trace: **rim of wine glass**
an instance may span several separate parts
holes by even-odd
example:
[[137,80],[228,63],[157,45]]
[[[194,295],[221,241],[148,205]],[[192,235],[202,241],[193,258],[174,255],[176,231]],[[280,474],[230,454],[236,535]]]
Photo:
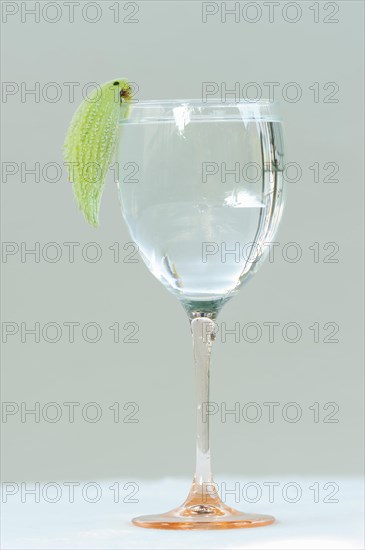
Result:
[[243,99],[238,100],[229,98],[222,100],[215,98],[200,99],[198,98],[186,98],[164,99],[159,99],[141,100],[132,98],[130,104],[137,105],[155,105],[162,104],[162,105],[179,103],[200,104],[204,105],[207,104],[227,105],[252,104],[261,105],[259,104],[268,105],[278,105],[278,101],[271,101],[270,99],[262,98],[257,100]]
[[[122,112],[120,122],[124,124],[134,124],[139,123],[176,121],[176,116],[185,118],[185,122],[197,120],[241,120],[245,121],[252,120],[281,121],[279,112],[278,103],[266,99],[262,99],[253,101],[249,100],[243,100],[237,101],[233,99],[218,100],[213,98],[204,100],[197,99],[136,100],[122,104]],[[187,110],[184,112],[174,110],[181,107]]]

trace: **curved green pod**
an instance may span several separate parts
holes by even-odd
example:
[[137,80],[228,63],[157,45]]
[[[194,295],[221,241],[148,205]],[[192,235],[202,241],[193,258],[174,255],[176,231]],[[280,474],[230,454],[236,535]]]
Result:
[[75,112],[68,129],[64,144],[64,157],[69,169],[69,178],[72,183],[75,196],[80,209],[89,223],[94,226],[99,226],[99,209],[107,172],[111,162],[116,145],[118,128],[122,102],[131,100],[131,87],[128,81],[124,79],[117,79],[106,83],[94,90],[92,94],[82,102]]

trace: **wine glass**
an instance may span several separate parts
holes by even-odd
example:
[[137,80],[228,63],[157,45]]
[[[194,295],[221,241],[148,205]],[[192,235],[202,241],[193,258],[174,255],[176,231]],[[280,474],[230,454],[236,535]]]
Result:
[[211,349],[215,336],[215,320],[221,308],[255,272],[267,253],[280,221],[283,202],[282,189],[283,147],[280,121],[274,105],[267,101],[252,102],[181,100],[139,102],[122,108],[129,110],[121,116],[118,153],[119,175],[118,187],[123,217],[148,269],[165,287],[177,297],[187,312],[191,326],[196,373],[196,421],[197,425],[196,470],[191,489],[186,501],[178,508],[163,514],[144,516],[133,519],[134,524],[141,527],[167,529],[210,529],[267,526],[275,520],[272,516],[249,514],[234,510],[222,502],[212,478],[210,462],[209,426],[206,413],[209,400],[209,377]]

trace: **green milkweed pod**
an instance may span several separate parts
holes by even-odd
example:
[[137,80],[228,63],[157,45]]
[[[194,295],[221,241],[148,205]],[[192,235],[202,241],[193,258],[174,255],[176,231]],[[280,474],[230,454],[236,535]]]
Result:
[[[94,226],[99,226],[98,218],[101,199],[107,173],[116,147],[119,121],[121,113],[121,104],[131,99],[131,87],[128,81],[124,79],[117,79],[106,83],[92,92],[80,105],[75,112],[68,129],[64,144],[64,158],[69,167],[69,178],[72,182],[75,196],[80,209],[89,223]],[[123,116],[128,116],[128,108]]]

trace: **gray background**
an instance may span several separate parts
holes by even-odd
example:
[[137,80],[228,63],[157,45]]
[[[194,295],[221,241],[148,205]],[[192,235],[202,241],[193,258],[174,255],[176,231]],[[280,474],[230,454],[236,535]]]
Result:
[[[311,2],[298,2],[303,14],[297,23],[289,23],[282,17],[283,2],[271,24],[265,8],[259,22],[221,22],[220,13],[202,23],[200,2],[152,2],[139,2],[138,23],[114,23],[110,2],[101,2],[102,18],[95,24],[82,20],[80,6],[75,12],[75,23],[69,23],[65,6],[60,21],[53,24],[13,15],[3,26],[2,80],[32,87],[56,81],[62,89],[62,97],[54,103],[14,94],[3,102],[2,162],[33,163],[63,162],[61,148],[69,120],[81,98],[81,86],[125,75],[139,84],[138,99],[201,98],[202,82],[258,83],[267,97],[263,82],[278,82],[277,94],[285,124],[287,161],[301,164],[301,181],[288,184],[286,208],[277,241],[281,241],[274,263],[267,262],[260,271],[223,310],[219,319],[231,327],[236,323],[277,321],[282,324],[273,344],[265,332],[258,343],[217,339],[213,358],[211,399],[232,409],[235,403],[257,402],[262,408],[263,418],[255,424],[214,415],[211,429],[214,472],[248,476],[281,474],[336,475],[360,473],[362,465],[362,241],[362,122],[363,2],[337,2],[339,23],[324,23],[324,3],[320,1],[319,22],[314,24]],[[69,343],[65,326],[59,343],[37,342],[30,335],[23,344],[18,332],[3,345],[3,401],[28,404],[58,402],[64,415],[55,423],[12,415],[3,424],[3,480],[97,479],[104,477],[150,477],[193,474],[194,464],[194,397],[191,343],[187,318],[177,301],[149,274],[142,262],[128,263],[122,261],[130,250],[121,250],[131,240],[122,220],[111,175],[103,198],[100,229],[89,228],[76,208],[66,174],[55,183],[28,176],[23,183],[18,173],[3,184],[3,240],[33,247],[35,243],[59,242],[63,253],[59,262],[21,260],[20,254],[11,255],[3,265],[2,322],[33,323],[97,322],[103,330],[100,342],[86,343],[77,330],[74,343]],[[138,402],[138,423],[114,422],[109,407],[114,403]],[[138,322],[138,343],[114,343],[110,325]],[[83,260],[79,249],[92,240],[102,246],[103,258],[95,264]],[[80,414],[81,405],[96,401],[104,413],[99,423],[86,422]],[[281,327],[289,322],[297,322],[304,332],[298,343],[287,343],[281,335]],[[296,264],[283,260],[281,252],[286,242],[298,242],[303,256]],[[284,420],[280,411],[287,402],[295,402],[302,408],[302,418],[294,424]],[[296,82],[303,92],[298,102],[289,102],[281,93],[287,82]],[[323,423],[323,406],[330,401],[338,404],[337,423]],[[323,244],[338,243],[337,263],[324,263]],[[339,324],[338,343],[324,343],[326,322]],[[338,182],[324,182],[326,161],[339,165]],[[81,242],[73,264],[68,261],[64,242]],[[80,402],[74,423],[68,422],[64,402]],[[323,101],[332,89],[322,89],[330,81],[338,84],[337,104]],[[264,402],[279,402],[274,423],[270,423]],[[74,102],[70,102],[64,82],[79,82]],[[108,247],[119,241],[122,260],[116,264]],[[309,246],[319,242],[321,260],[315,263]],[[309,327],[317,321],[322,328],[317,344]],[[311,167],[317,161],[321,167],[319,183],[314,182]],[[321,421],[314,422],[310,406],[318,401]],[[320,94],[318,102],[309,88],[318,81]],[[121,6],[121,17],[132,11]]]

